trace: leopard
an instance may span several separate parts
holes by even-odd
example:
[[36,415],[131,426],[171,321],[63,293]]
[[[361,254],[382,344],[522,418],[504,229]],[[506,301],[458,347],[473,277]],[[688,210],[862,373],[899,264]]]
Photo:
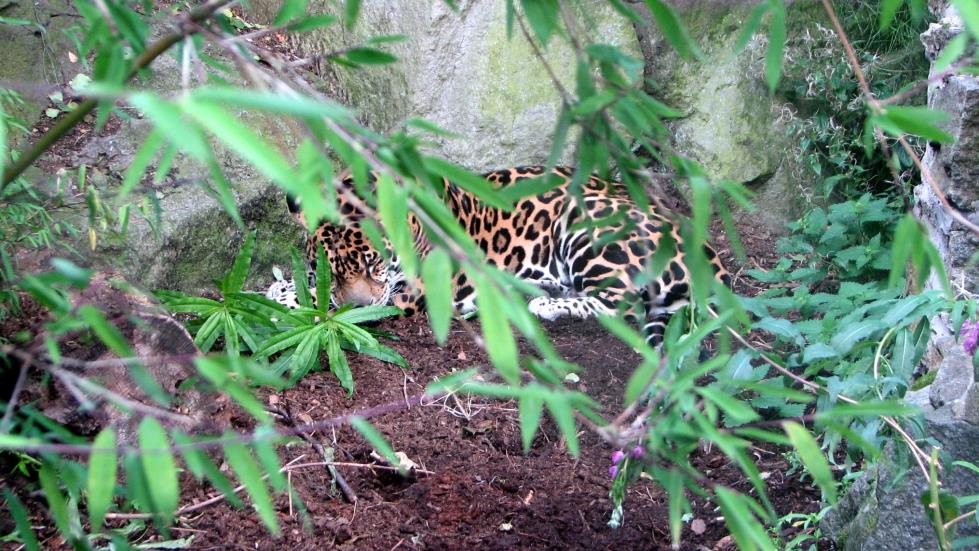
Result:
[[[542,320],[555,320],[562,317],[585,318],[625,313],[627,319],[639,325],[647,343],[660,348],[670,316],[690,302],[692,279],[686,261],[688,254],[679,230],[676,213],[653,202],[645,209],[635,201],[624,184],[592,174],[576,189],[572,189],[573,167],[518,166],[486,172],[481,176],[497,189],[553,174],[544,192],[517,199],[510,211],[483,203],[474,194],[446,180],[442,182],[444,200],[459,224],[481,249],[486,263],[506,271],[544,291],[528,301],[529,311]],[[376,248],[361,224],[366,215],[349,193],[339,193],[338,208],[343,224],[324,222],[306,235],[305,258],[310,278],[316,263],[319,249],[323,249],[332,273],[331,302],[336,305],[393,305],[410,317],[424,308],[424,291],[420,281],[409,281],[388,243],[383,251]],[[476,287],[463,271],[453,277],[453,307],[460,316],[476,311]],[[297,307],[294,281],[280,280],[268,289],[267,297],[293,308]],[[671,255],[659,277],[652,278],[643,274],[656,252],[667,238],[672,244]],[[731,278],[716,250],[708,243],[701,245],[716,279],[730,288]],[[418,220],[409,214],[409,225],[419,257],[424,257],[433,248]],[[292,216],[305,227],[305,220],[299,200],[290,196],[287,201]],[[339,177],[338,185],[351,192],[355,186],[349,174]],[[594,221],[611,221],[605,226]]]

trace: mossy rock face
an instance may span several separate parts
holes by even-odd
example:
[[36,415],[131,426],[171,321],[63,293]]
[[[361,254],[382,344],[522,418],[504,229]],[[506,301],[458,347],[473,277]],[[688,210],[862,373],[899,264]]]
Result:
[[[751,216],[775,230],[783,230],[785,223],[795,219],[809,207],[811,180],[796,164],[794,143],[786,124],[795,114],[785,101],[770,92],[764,73],[764,58],[768,40],[763,27],[739,54],[733,54],[745,21],[756,3],[752,2],[693,0],[679,4],[679,12],[691,35],[703,49],[703,59],[681,60],[658,32],[648,13],[643,15],[652,26],[639,30],[651,93],[685,115],[670,123],[677,151],[701,163],[711,177],[743,183],[756,193],[755,204],[764,206]],[[824,23],[825,15],[816,3],[796,2],[788,6],[787,22],[790,36]],[[791,60],[794,52],[789,48],[786,59]]]
[[[53,0],[44,3],[24,2],[4,2],[2,16],[6,18],[30,21],[31,25],[0,24],[0,80],[18,93],[24,104],[5,103],[8,114],[22,120],[28,128],[32,126],[41,116],[49,101],[48,95],[58,90],[84,68],[77,57],[77,49],[62,31],[73,24],[72,18],[54,15],[73,13],[72,3],[62,0]],[[15,131],[8,135],[12,145],[16,147],[24,141],[24,135]],[[69,57],[69,51],[76,57]]]
[[[301,228],[289,215],[283,193],[243,159],[212,139],[215,158],[230,184],[244,226],[239,227],[216,199],[209,170],[194,159],[178,154],[168,175],[158,184],[151,183],[157,166],[151,165],[141,184],[150,188],[141,199],[137,194],[130,197],[131,202],[155,200],[159,203],[159,220],[150,208],[149,221],[132,209],[127,233],[121,234],[96,226],[96,248],[92,251],[87,237],[88,213],[83,205],[63,216],[86,236],[76,247],[87,254],[86,263],[98,267],[109,267],[119,270],[131,282],[145,289],[170,289],[196,293],[215,290],[214,281],[220,279],[230,268],[247,232],[253,229],[258,231],[251,273],[245,288],[260,289],[272,281],[272,265],[290,266],[290,249],[301,242]],[[87,164],[90,183],[98,187],[105,201],[112,201],[111,196],[125,174],[138,148],[152,129],[150,121],[133,118],[122,121],[117,130],[107,135],[93,136],[71,159],[76,165]],[[246,123],[273,147],[288,155],[298,146],[290,128],[282,118],[228,110],[230,114]],[[179,89],[180,72],[172,56],[160,56],[153,65],[154,75],[140,84],[164,94]]]
[[[365,0],[356,27],[350,32],[335,26],[293,37],[298,50],[306,57],[353,46],[372,36],[383,34],[403,34],[408,40],[383,47],[400,57],[398,64],[351,69],[323,63],[325,93],[358,109],[362,121],[374,130],[384,132],[395,130],[410,117],[426,118],[455,134],[456,138],[435,138],[434,152],[476,171],[514,165],[540,163],[547,159],[561,101],[560,94],[517,27],[512,38],[506,36],[505,4],[495,0],[477,0],[465,3],[457,13],[440,2],[430,3],[411,0]],[[585,2],[579,19],[597,41],[617,45],[640,58],[639,45],[632,25],[602,1]],[[560,82],[573,91],[575,58],[572,51],[555,38],[544,55]],[[281,4],[281,0],[257,0],[251,3],[259,19],[271,19]],[[310,13],[338,13],[333,3],[317,0],[310,2]],[[568,146],[560,162],[573,162],[572,148]]]

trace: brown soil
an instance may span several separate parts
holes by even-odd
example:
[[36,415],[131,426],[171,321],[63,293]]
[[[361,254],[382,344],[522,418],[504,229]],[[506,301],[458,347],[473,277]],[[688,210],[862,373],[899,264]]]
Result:
[[[581,432],[581,457],[569,456],[552,422],[545,422],[528,455],[522,452],[516,404],[459,395],[371,420],[395,448],[433,474],[409,480],[390,473],[359,468],[340,468],[359,499],[353,506],[333,490],[329,473],[320,466],[293,472],[291,482],[308,509],[311,528],[304,531],[302,517],[284,496],[277,503],[283,538],[273,540],[252,511],[239,511],[223,503],[181,524],[180,535],[196,534],[195,549],[320,549],[336,545],[348,549],[669,549],[666,497],[660,487],[644,481],[629,489],[624,526],[614,530],[607,526],[610,511],[608,466],[612,449],[590,431]],[[378,404],[395,402],[422,391],[427,383],[454,370],[487,365],[486,356],[459,330],[442,349],[435,345],[423,317],[386,323],[403,339],[394,345],[412,363],[409,372],[360,356],[353,361],[357,387],[353,399],[347,400],[334,377],[322,372],[307,377],[294,388],[277,395],[279,407],[315,420]],[[631,350],[607,334],[596,322],[551,323],[550,332],[558,351],[584,368],[578,385],[614,413],[625,381],[636,359]],[[779,514],[816,511],[819,507],[819,491],[785,474],[789,466],[779,453],[758,448],[754,451],[761,471],[768,474],[769,492]],[[734,549],[716,507],[698,498],[693,517],[703,522],[703,533],[697,534],[686,524],[681,549]],[[325,446],[335,448],[338,461],[371,464],[370,446],[351,429],[345,428],[316,436]],[[749,491],[745,477],[717,450],[692,457],[691,462],[714,482]],[[306,445],[282,449],[281,461],[316,461],[315,453]],[[192,483],[185,491],[184,502],[206,499],[213,490]]]

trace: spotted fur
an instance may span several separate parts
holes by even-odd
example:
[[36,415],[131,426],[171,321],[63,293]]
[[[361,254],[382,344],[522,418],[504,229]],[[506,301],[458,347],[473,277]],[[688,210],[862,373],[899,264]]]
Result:
[[[487,262],[507,270],[549,292],[549,296],[535,297],[529,303],[530,312],[549,321],[564,316],[583,318],[624,310],[633,319],[639,319],[649,343],[659,345],[669,316],[689,301],[691,281],[685,263],[682,239],[666,213],[640,209],[620,184],[592,177],[584,183],[579,202],[567,191],[573,170],[559,167],[552,170],[566,182],[540,195],[521,199],[509,213],[480,203],[469,193],[447,182],[445,189],[445,200],[462,227],[466,229],[485,254]],[[420,282],[407,282],[396,257],[386,263],[359,226],[364,214],[341,196],[339,208],[347,223],[343,225],[322,224],[307,240],[306,260],[314,266],[319,247],[324,248],[333,274],[332,300],[337,304],[394,304],[410,316],[424,307],[424,296]],[[642,286],[639,277],[665,234],[670,235],[678,250],[658,279]],[[488,173],[483,176],[497,187],[544,175],[543,166],[509,168]],[[475,310],[475,287],[462,273],[454,280],[454,306],[460,314]],[[730,278],[713,249],[705,244],[705,251],[718,279],[728,285]],[[413,216],[409,220],[419,255],[426,255],[431,247]],[[618,213],[620,222],[607,226],[586,224],[590,221],[605,219]],[[273,298],[284,303],[295,298],[284,285]],[[302,216],[297,204],[290,199],[290,208],[301,222]],[[341,185],[353,186],[348,178]]]

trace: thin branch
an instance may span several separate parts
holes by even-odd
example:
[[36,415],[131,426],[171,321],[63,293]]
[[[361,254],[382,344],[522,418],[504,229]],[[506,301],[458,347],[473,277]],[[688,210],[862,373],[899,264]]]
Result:
[[17,406],[20,394],[21,393],[29,370],[32,364],[31,360],[24,360],[21,364],[19,373],[12,392],[6,406],[3,418],[0,422],[0,434],[6,434],[13,419],[13,413]]

